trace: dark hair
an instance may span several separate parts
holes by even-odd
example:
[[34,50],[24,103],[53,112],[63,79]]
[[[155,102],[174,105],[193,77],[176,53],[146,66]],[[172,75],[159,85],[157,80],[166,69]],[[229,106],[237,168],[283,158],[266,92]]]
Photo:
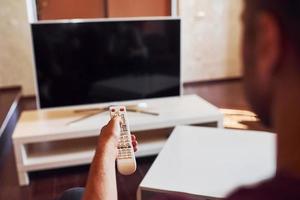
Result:
[[281,29],[281,33],[283,34],[284,39],[296,47],[300,50],[300,0],[248,0],[248,2],[255,11],[266,11],[270,13],[277,19]]

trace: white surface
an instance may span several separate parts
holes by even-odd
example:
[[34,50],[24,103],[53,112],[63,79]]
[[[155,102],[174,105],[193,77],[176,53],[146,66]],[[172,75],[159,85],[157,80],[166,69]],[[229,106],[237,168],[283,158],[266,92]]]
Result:
[[[105,112],[79,122],[70,125],[67,123],[82,117],[82,114],[74,113],[74,110],[106,107],[110,105],[136,105],[142,103],[147,103],[147,110],[160,113],[160,116],[155,116],[129,112],[127,113],[130,125],[132,131],[138,131],[172,127],[181,124],[199,124],[217,122],[220,127],[222,123],[223,116],[218,109],[196,95],[154,99],[139,101],[117,102],[108,104],[101,104],[71,107],[55,109],[49,109],[23,112],[13,134],[13,141],[20,185],[25,185],[29,184],[27,172],[32,171],[72,166],[90,163],[93,158],[96,138],[99,134],[100,128],[106,124],[109,120],[109,113]],[[155,137],[140,133],[139,150],[136,154],[137,157],[152,155],[159,153],[165,143],[168,134],[158,134]],[[73,144],[67,141],[73,139],[77,140]],[[42,147],[43,151],[37,150]]]
[[70,151],[62,152],[58,153],[52,152],[48,154],[40,154],[37,152],[33,153],[35,154],[29,155],[27,159],[26,157],[24,164],[19,167],[24,171],[35,171],[45,169],[51,169],[70,166],[74,166],[91,163],[92,160],[95,152],[93,147],[92,147],[85,149],[79,148],[79,150]]
[[[79,145],[73,146],[69,144],[54,149],[53,147],[46,152],[35,151],[31,152],[27,152],[26,155],[23,155],[23,162],[18,162],[22,165],[18,166],[24,171],[33,171],[45,169],[59,168],[60,167],[74,166],[82,164],[88,164],[92,161],[95,151],[95,145],[88,143],[90,142],[86,142]],[[140,141],[139,139],[139,150],[135,154],[136,157],[142,157],[150,155],[154,155],[158,154],[163,147],[166,141],[165,137],[155,137],[148,140],[147,139]]]
[[156,155],[160,152],[164,145],[167,140],[168,139],[162,138],[158,138],[157,140],[145,141],[143,141],[139,140],[139,147],[138,145],[139,150],[135,153],[136,157],[143,157],[151,155]]
[[[126,107],[124,106],[113,106],[109,108],[111,118],[114,118],[115,116],[119,116],[121,120],[120,121],[120,126],[121,136],[118,145],[117,168],[118,170],[121,174],[125,175],[129,175],[133,174],[136,170],[136,161],[134,152],[132,144],[131,134],[127,116]],[[122,145],[127,146],[126,149],[122,149]],[[125,150],[126,154],[127,155],[122,155]]]
[[274,134],[262,132],[219,129],[181,126],[176,128],[172,134],[140,185],[140,190],[156,190],[172,192],[179,192],[197,195],[204,197],[223,198],[235,189],[242,185],[249,185],[268,178],[272,176],[275,172],[276,161],[275,144],[276,137]]
[[117,164],[118,172],[119,170],[120,174],[125,175],[129,175],[133,174],[136,170],[137,167],[136,164],[135,160],[131,159],[121,159],[117,160]]
[[[76,138],[92,136],[96,136],[100,133],[100,128],[104,126],[109,120],[109,113],[105,112],[100,114],[73,124],[67,124],[70,122],[84,116],[81,114],[75,114],[73,110],[80,109],[86,109],[106,107],[110,105],[124,104],[125,105],[134,105],[139,103],[142,101],[127,101],[127,102],[104,104],[100,104],[89,106],[81,106],[56,109],[48,109],[36,111],[28,111],[22,113],[13,135],[14,140],[20,140],[24,143],[57,140],[72,138]],[[147,110],[159,113],[159,116],[145,115],[147,114],[127,112],[130,123],[131,131],[139,131],[153,129],[172,127],[178,125],[213,122],[222,121],[223,117],[220,110],[196,95],[187,95],[187,96],[153,99],[143,100],[148,106]]]
[[36,22],[38,20],[37,17],[36,1],[34,0],[26,0],[27,14],[29,23]]
[[178,0],[171,0],[171,16],[173,17],[177,17],[178,15]]

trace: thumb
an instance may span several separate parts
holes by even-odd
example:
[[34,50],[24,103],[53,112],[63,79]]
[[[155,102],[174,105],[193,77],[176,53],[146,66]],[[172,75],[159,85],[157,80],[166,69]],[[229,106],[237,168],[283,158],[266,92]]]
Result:
[[105,133],[110,135],[110,136],[119,138],[120,134],[120,117],[116,116],[117,117],[112,118],[106,126],[105,125],[104,131]]

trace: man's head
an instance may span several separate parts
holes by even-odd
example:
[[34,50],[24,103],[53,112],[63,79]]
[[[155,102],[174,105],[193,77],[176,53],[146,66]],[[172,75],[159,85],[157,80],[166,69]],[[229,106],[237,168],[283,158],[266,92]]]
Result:
[[[245,0],[245,9],[243,15],[244,30],[243,45],[243,54],[245,81],[245,85],[248,98],[252,106],[262,120],[267,126],[272,125],[272,116],[271,112],[273,103],[274,94],[280,81],[281,73],[291,67],[296,67],[294,66],[287,66],[287,63],[293,62],[290,55],[300,55],[300,0]],[[299,75],[300,77],[300,58],[298,61]]]

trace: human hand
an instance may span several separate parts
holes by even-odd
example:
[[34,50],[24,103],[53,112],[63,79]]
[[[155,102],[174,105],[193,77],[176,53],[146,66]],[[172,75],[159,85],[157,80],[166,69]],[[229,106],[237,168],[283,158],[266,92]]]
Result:
[[[115,159],[117,156],[117,148],[120,135],[120,119],[119,117],[115,117],[111,119],[107,125],[102,128],[101,133],[99,138],[98,147],[97,146],[98,151],[103,151],[103,148],[107,150],[114,155]],[[136,139],[135,135],[131,135],[132,145],[134,149],[135,153],[136,152],[138,147],[138,143]]]
[[[120,135],[120,117],[113,117],[107,125],[102,128],[99,138],[96,150],[96,153],[93,159],[83,199],[85,200],[89,200],[110,199],[117,200],[117,191],[116,182],[115,159],[116,161],[118,151],[117,148]],[[134,135],[131,136],[132,141],[132,145],[135,151],[137,150],[137,146],[138,144]]]

